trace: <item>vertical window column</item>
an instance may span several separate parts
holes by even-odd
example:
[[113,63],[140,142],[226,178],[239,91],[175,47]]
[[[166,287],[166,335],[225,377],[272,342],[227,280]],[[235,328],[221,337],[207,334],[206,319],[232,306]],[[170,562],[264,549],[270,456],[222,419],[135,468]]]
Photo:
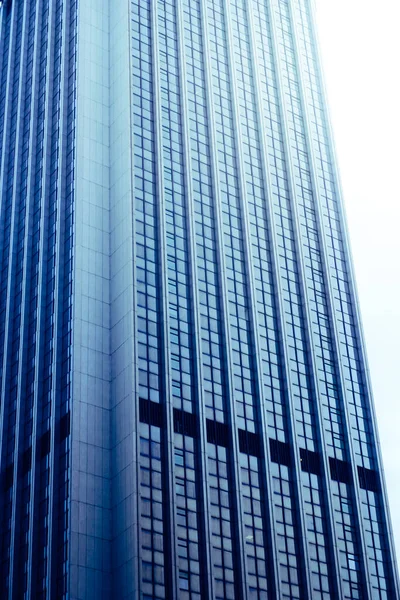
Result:
[[46,0],[38,11],[36,61],[36,90],[37,98],[32,109],[34,125],[32,129],[33,157],[28,176],[28,192],[30,207],[30,233],[27,250],[27,271],[29,275],[26,288],[26,305],[25,336],[22,361],[21,384],[21,394],[24,398],[23,428],[21,428],[25,459],[26,503],[21,507],[27,522],[26,542],[27,546],[23,554],[24,574],[26,581],[24,585],[24,598],[30,597],[32,572],[29,567],[36,558],[33,548],[33,537],[37,522],[34,515],[35,506],[36,452],[38,445],[34,443],[37,423],[37,396],[35,392],[35,382],[38,372],[37,349],[39,341],[38,331],[39,319],[39,275],[41,255],[41,226],[44,209],[42,192],[46,103],[48,56],[49,2]]
[[229,479],[228,449],[220,445],[208,443],[207,448],[210,503],[210,518],[212,553],[214,583],[216,600],[233,600],[237,597],[235,591],[237,587],[236,583],[235,566],[232,514],[232,505],[231,484]]
[[67,133],[69,125],[67,116],[72,107],[68,105],[69,94],[70,44],[75,42],[72,28],[72,42],[70,38],[69,18],[71,7],[74,15],[74,4],[63,0],[56,9],[56,28],[57,34],[55,48],[56,59],[54,69],[53,115],[57,120],[57,126],[53,125],[53,138],[51,146],[50,179],[50,194],[54,196],[55,214],[54,222],[55,236],[52,253],[54,258],[54,279],[52,285],[52,294],[54,303],[52,329],[52,363],[50,424],[49,423],[51,453],[50,476],[49,537],[48,541],[49,553],[48,567],[49,597],[55,596],[57,592],[62,598],[62,588],[60,591],[60,567],[62,573],[65,562],[63,554],[67,546],[65,537],[68,531],[65,521],[69,481],[69,447],[70,413],[65,411],[65,401],[62,397],[61,384],[63,373],[63,327],[65,260],[64,254],[65,238],[69,233],[65,226],[68,209],[66,202],[66,183],[65,178],[67,163],[66,147]]
[[[160,250],[157,189],[156,184],[156,153],[154,119],[154,91],[153,46],[155,34],[152,30],[152,0],[132,0],[132,8],[133,94],[133,121],[135,220],[136,263],[135,268],[136,292],[135,302],[137,341],[139,401],[152,402],[162,412],[162,354],[160,278]],[[168,568],[165,518],[166,514],[166,466],[163,454],[165,432],[154,424],[141,422],[140,427],[139,467],[139,484],[141,495],[139,503],[139,569],[140,585],[146,599],[165,599],[167,595]]]
[[38,388],[39,408],[37,434],[40,440],[39,477],[38,503],[37,507],[39,520],[35,549],[37,555],[36,592],[39,598],[47,598],[51,591],[51,571],[50,567],[51,555],[50,549],[51,535],[52,465],[55,450],[52,426],[55,407],[55,398],[53,382],[56,372],[54,367],[55,359],[56,316],[58,307],[56,279],[58,239],[60,235],[59,226],[60,192],[58,188],[59,152],[61,125],[61,79],[63,20],[63,0],[57,0],[51,8],[52,54],[51,66],[53,77],[49,97],[48,125],[50,129],[49,144],[45,150],[43,195],[47,204],[44,216],[44,224],[42,235],[44,239],[42,261],[42,301],[43,311],[41,316],[40,329],[39,377]]
[[[175,412],[185,421],[187,415],[199,416],[199,387],[195,384],[197,373],[195,362],[196,358],[195,321],[193,310],[193,292],[190,279],[190,246],[188,214],[190,187],[186,186],[184,170],[191,167],[185,164],[184,115],[185,107],[181,97],[183,72],[178,41],[178,8],[173,0],[158,0],[158,29],[163,165],[163,190],[165,214],[167,274],[168,284],[169,342],[172,402]],[[198,429],[199,425],[197,417],[194,435],[179,435],[175,426],[174,445],[174,492],[176,525],[178,529],[178,544],[188,543],[188,559],[178,555],[177,562],[179,596],[183,598],[200,598],[201,584],[204,579],[200,569],[207,569],[206,561],[200,562],[199,555],[203,541],[203,532],[201,526],[201,497],[200,482],[195,474],[200,468]],[[175,462],[182,451],[183,469]]]
[[66,6],[66,33],[68,41],[65,46],[66,57],[65,70],[66,120],[64,128],[64,134],[67,140],[64,159],[65,171],[60,172],[63,174],[62,195],[64,199],[62,254],[64,262],[60,284],[60,292],[62,297],[60,323],[60,341],[59,345],[60,361],[60,391],[61,399],[59,411],[59,448],[57,469],[58,473],[56,522],[54,526],[56,562],[57,566],[55,588],[56,595],[64,600],[67,596],[68,590],[70,534],[70,475],[71,453],[70,425],[71,397],[71,366],[72,320],[73,240],[75,159],[76,102],[77,20],[78,0],[71,0]]
[[174,433],[174,449],[176,501],[176,525],[179,598],[183,600],[195,599],[200,600],[201,596],[201,585],[200,578],[201,560],[200,556],[201,548],[200,541],[198,483],[196,475],[199,471],[196,459],[196,448],[197,440],[190,436]]
[[164,537],[163,492],[162,472],[163,468],[161,452],[162,445],[160,428],[143,423],[139,424],[140,437],[140,463],[139,470],[140,492],[140,505],[139,509],[141,533],[141,586],[144,600],[166,599],[165,574]]

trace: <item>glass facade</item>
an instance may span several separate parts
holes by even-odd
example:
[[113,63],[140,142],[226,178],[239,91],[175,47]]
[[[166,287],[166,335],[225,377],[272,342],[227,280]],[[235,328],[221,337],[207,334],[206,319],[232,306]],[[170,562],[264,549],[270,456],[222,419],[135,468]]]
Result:
[[117,0],[112,8],[106,0],[5,0],[0,5],[0,593],[1,599],[227,599],[394,600],[399,598],[398,575],[339,184],[319,62],[311,0]]
[[76,1],[16,2],[4,2],[1,11],[0,187],[1,203],[1,290],[0,337],[1,423],[0,438],[1,490],[0,597],[5,598],[35,598],[66,597],[68,565],[69,460],[70,442],[69,412],[70,392],[69,388],[70,320],[72,256],[75,95],[76,27]]

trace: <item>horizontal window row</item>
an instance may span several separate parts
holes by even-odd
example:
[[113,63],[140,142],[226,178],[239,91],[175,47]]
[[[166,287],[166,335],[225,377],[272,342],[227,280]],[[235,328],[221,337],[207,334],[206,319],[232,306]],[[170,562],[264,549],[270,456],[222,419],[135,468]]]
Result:
[[[175,433],[179,433],[193,438],[198,437],[198,415],[174,408],[173,416]],[[162,428],[164,423],[163,405],[140,398],[139,403],[139,417],[141,422],[157,427]],[[230,447],[230,440],[229,425],[208,419],[206,423],[207,442],[223,447]],[[238,428],[239,449],[241,453],[257,457],[262,457],[262,448],[261,437],[257,434]],[[269,437],[269,443],[271,462],[287,466],[292,466],[292,452],[291,445]],[[301,471],[317,475],[322,475],[322,459],[320,453],[302,448],[299,449]],[[353,480],[350,462],[329,457],[329,467],[331,479],[341,483],[352,484]],[[358,466],[358,474],[359,484],[362,489],[374,492],[379,492],[379,477],[377,471]]]

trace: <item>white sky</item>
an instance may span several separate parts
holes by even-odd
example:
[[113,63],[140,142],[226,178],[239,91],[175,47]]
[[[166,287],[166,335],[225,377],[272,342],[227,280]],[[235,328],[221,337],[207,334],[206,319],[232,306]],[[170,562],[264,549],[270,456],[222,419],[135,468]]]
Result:
[[318,30],[344,195],[373,387],[398,560],[400,559],[400,252],[400,195],[399,188],[400,160],[400,82],[399,78],[400,40],[399,28],[400,16],[400,3],[396,0],[315,0]]

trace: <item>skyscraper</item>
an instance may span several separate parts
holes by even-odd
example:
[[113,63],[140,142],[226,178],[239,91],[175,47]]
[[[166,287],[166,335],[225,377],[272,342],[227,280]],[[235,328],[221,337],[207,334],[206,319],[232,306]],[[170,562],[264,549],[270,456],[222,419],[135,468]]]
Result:
[[9,600],[214,599],[393,600],[400,596],[368,374],[340,191],[316,45],[311,0],[4,0],[1,4],[0,82],[0,597]]

